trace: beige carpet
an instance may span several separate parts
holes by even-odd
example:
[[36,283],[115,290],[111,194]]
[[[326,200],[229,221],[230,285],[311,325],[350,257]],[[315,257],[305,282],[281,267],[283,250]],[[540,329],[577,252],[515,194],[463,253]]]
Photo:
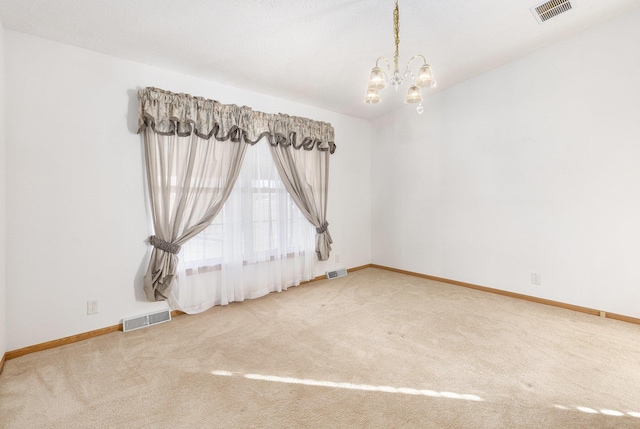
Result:
[[87,341],[9,360],[0,378],[0,428],[514,428],[640,428],[640,326],[605,319],[371,268],[338,279],[312,283],[256,300],[216,308],[197,316],[182,316],[164,324],[128,333],[118,332]]

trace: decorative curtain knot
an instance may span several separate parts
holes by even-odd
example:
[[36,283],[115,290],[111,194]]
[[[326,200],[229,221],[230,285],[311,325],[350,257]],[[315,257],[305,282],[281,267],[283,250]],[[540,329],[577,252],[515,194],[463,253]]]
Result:
[[149,242],[152,246],[156,248],[172,254],[178,254],[181,249],[181,245],[171,243],[163,240],[159,238],[154,235],[149,237]]
[[320,227],[316,228],[316,230],[317,234],[321,234],[326,232],[329,224],[326,220],[323,225]]

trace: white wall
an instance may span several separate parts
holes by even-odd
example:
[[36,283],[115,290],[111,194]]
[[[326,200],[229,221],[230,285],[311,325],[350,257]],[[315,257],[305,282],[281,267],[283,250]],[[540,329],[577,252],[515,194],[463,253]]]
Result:
[[0,360],[7,350],[6,310],[6,268],[5,264],[6,244],[6,207],[5,200],[6,196],[5,185],[5,120],[4,111],[5,103],[4,80],[4,32],[2,22],[0,22]]
[[[374,263],[632,316],[640,317],[640,93],[640,10],[609,22],[428,98],[424,117],[419,117],[409,108],[391,113],[373,125],[372,174],[372,259]],[[529,282],[531,272],[541,273],[542,284],[536,287]]]
[[[7,102],[7,249],[7,311],[8,351],[116,324],[124,317],[163,308],[167,304],[147,302],[140,288],[148,233],[144,201],[141,139],[135,134],[137,107],[136,89],[149,86],[216,99],[222,102],[250,106],[256,110],[272,113],[280,112],[330,122],[335,128],[338,148],[331,160],[331,178],[328,219],[335,244],[331,260],[317,265],[315,275],[322,275],[326,269],[359,266],[370,262],[370,126],[368,122],[311,107],[178,74],[5,30]],[[99,300],[99,315],[86,316],[86,300]]]
[[[637,11],[428,98],[424,115],[418,117],[410,107],[370,122],[4,30],[6,144],[0,123],[0,166],[5,147],[6,192],[0,203],[6,206],[6,281],[0,276],[0,350],[11,350],[119,323],[122,317],[165,307],[164,303],[147,303],[141,291],[147,222],[144,203],[140,136],[136,135],[136,89],[149,86],[194,94],[267,112],[280,112],[331,122],[336,130],[338,150],[332,158],[329,215],[330,228],[335,242],[331,260],[316,266],[318,276],[328,269],[375,263],[604,310],[640,318],[640,275],[635,268],[640,260],[640,104],[640,84],[636,78],[640,67],[640,15]],[[100,314],[87,317],[85,305],[88,299],[99,299]],[[530,285],[530,272],[542,274],[541,286]],[[1,302],[6,288],[6,306]]]

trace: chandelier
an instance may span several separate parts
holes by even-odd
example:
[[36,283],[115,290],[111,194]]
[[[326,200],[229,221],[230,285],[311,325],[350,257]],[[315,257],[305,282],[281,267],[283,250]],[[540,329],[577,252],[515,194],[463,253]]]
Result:
[[[425,57],[420,54],[415,55],[408,60],[404,74],[400,73],[398,64],[399,54],[399,13],[398,0],[396,0],[393,14],[395,45],[394,66],[392,74],[389,62],[385,57],[379,57],[376,61],[376,65],[371,71],[365,103],[369,104],[378,103],[381,101],[378,91],[385,88],[389,83],[397,90],[407,76],[411,76],[412,84],[408,89],[405,103],[419,103],[416,109],[419,115],[423,113],[422,99],[420,88],[429,87],[436,87],[437,84],[432,74],[431,67],[426,61]],[[417,59],[422,59],[423,64],[418,70],[416,76],[409,68],[411,63]],[[389,79],[379,64],[382,59],[386,65],[386,69],[391,77]]]

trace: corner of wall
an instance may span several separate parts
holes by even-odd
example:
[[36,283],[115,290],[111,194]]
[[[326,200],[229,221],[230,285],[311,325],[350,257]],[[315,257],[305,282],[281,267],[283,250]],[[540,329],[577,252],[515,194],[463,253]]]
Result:
[[5,204],[6,195],[5,194],[5,115],[4,68],[4,29],[0,20],[0,357],[0,373],[3,368],[7,346],[6,315],[6,286],[5,253],[5,233],[6,227]]

